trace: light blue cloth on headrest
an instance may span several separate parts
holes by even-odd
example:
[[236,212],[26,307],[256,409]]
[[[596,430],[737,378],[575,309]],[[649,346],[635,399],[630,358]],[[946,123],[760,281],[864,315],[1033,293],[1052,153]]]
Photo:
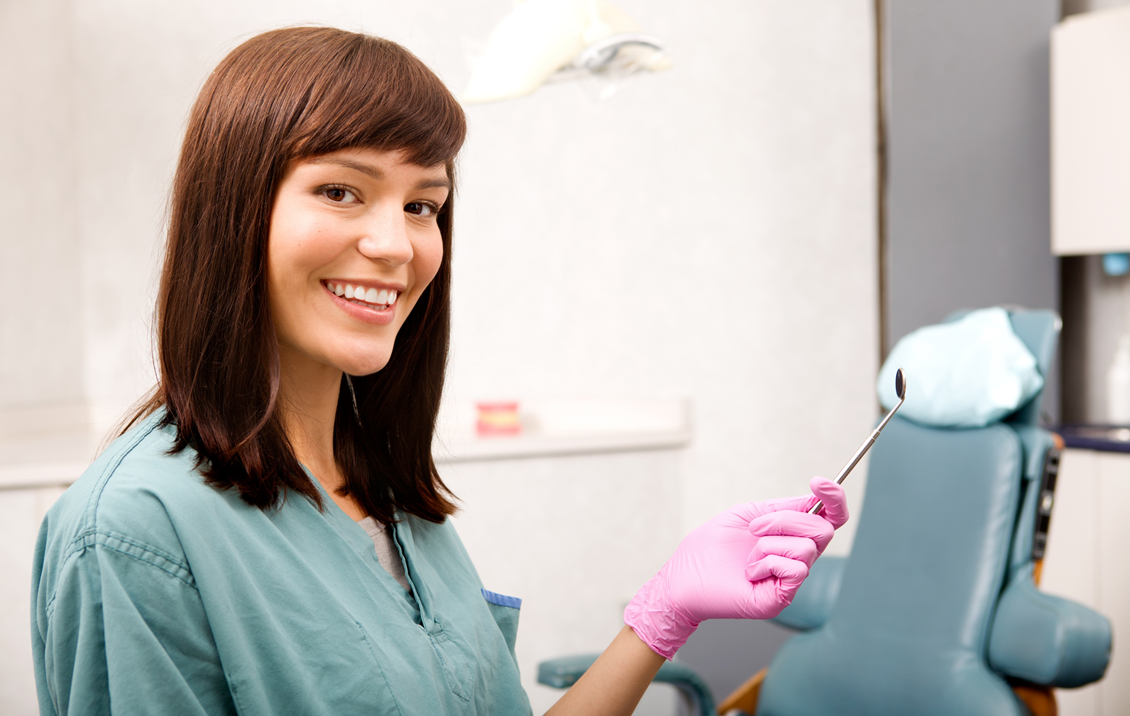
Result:
[[894,375],[898,368],[904,369],[907,380],[906,400],[899,414],[921,424],[942,427],[980,427],[1004,418],[1022,406],[1042,389],[1044,380],[1038,369],[1036,359],[1012,329],[1007,310],[1000,308],[990,308],[972,312],[953,322],[920,328],[900,339],[886,359],[877,379],[877,390],[881,404],[888,410],[898,402],[894,389]]

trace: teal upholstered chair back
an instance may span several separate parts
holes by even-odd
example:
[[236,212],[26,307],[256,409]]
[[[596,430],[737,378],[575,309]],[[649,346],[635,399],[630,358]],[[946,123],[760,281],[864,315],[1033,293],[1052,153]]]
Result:
[[[777,621],[805,631],[787,642],[772,663],[762,687],[757,713],[764,716],[932,714],[998,715],[1029,713],[1009,687],[1008,678],[1061,686],[1080,685],[1101,677],[1110,655],[1110,623],[1086,607],[1039,593],[1032,583],[1031,545],[1037,493],[1051,437],[1036,425],[1040,395],[1005,421],[976,429],[938,429],[895,417],[872,449],[864,505],[850,558],[819,560],[792,604]],[[1014,329],[1035,355],[1045,376],[1053,359],[1060,319],[1050,311],[1012,312]]]

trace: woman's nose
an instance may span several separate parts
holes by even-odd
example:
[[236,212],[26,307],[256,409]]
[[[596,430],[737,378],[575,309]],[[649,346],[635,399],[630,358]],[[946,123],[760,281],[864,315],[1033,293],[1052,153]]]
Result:
[[407,219],[402,208],[397,206],[386,209],[376,210],[366,223],[364,231],[358,243],[358,251],[368,258],[396,266],[405,264],[411,261],[414,254]]

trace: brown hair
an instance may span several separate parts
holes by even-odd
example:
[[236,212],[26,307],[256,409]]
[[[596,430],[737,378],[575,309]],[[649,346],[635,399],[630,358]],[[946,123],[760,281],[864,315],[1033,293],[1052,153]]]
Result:
[[[243,43],[224,59],[207,80],[191,112],[173,187],[167,245],[157,307],[160,378],[152,397],[136,411],[129,425],[164,406],[163,423],[177,429],[174,453],[192,447],[208,485],[235,490],[249,504],[263,508],[278,506],[291,489],[322,506],[321,493],[302,469],[288,441],[278,413],[279,352],[267,296],[267,244],[272,200],[290,162],[351,147],[406,151],[406,160],[423,167],[444,164],[454,186],[454,159],[466,136],[465,114],[441,81],[414,55],[391,41],[331,28],[299,27],[266,32]],[[438,215],[444,253],[439,270],[398,333],[390,363],[375,375],[352,378],[361,419],[358,424],[344,376],[335,423],[334,450],[349,493],[379,522],[392,522],[395,508],[438,523],[456,510],[432,460],[431,445],[443,385],[449,340],[450,260],[453,196]]]

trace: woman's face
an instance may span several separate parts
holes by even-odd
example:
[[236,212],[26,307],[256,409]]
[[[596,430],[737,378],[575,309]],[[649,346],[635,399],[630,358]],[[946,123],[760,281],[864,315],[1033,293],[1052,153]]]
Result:
[[402,152],[349,149],[298,161],[290,166],[277,191],[270,222],[268,253],[268,285],[270,305],[285,371],[317,371],[330,367],[356,376],[380,371],[389,361],[397,332],[440,267],[443,250],[437,215],[451,191],[444,166],[423,167],[402,161]]

